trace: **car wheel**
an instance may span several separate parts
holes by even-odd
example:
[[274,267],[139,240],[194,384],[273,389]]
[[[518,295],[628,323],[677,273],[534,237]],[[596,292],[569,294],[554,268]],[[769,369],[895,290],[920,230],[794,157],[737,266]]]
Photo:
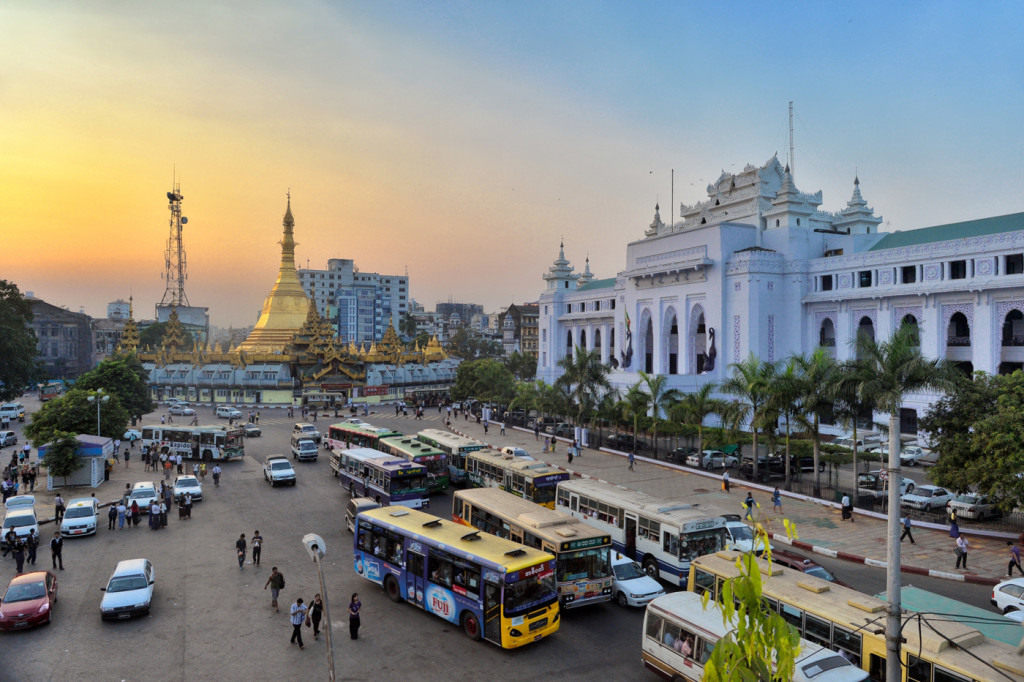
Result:
[[1008,614],[1012,612],[1014,612],[1018,610],[1016,607],[1012,606],[1007,606],[1001,611],[1005,614]]
[[623,592],[619,591],[616,596],[618,604],[624,607],[628,607],[628,601],[625,594]]

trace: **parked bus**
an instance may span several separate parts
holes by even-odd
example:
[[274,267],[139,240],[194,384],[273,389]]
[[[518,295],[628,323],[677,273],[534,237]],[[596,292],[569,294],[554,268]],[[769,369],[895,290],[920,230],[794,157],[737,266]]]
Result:
[[417,439],[439,449],[447,455],[447,463],[451,484],[466,485],[466,457],[469,453],[478,451],[486,447],[482,442],[438,429],[427,429],[417,433]]
[[549,466],[543,462],[488,449],[469,453],[466,458],[466,473],[468,482],[475,487],[495,487],[554,510],[556,489],[559,482],[568,480],[571,476],[566,472]]
[[691,505],[656,499],[646,494],[596,480],[577,480],[558,483],[557,507],[611,535],[614,549],[639,562],[650,577],[661,578],[674,585],[686,586],[691,562],[696,557],[720,551],[727,542],[725,519]]
[[228,460],[244,456],[244,430],[242,426],[225,426],[221,425],[197,426],[154,425],[142,427],[141,443],[144,449],[148,445],[150,453],[180,454],[184,459],[200,459],[204,461]]
[[379,439],[399,436],[403,436],[400,432],[382,427],[377,427],[364,423],[350,423],[344,422],[331,425],[328,430],[328,436],[324,441],[324,447],[331,450],[339,448],[371,448],[378,449]]
[[[872,680],[884,680],[886,656],[885,628],[886,602],[870,595],[762,560],[758,560],[761,572],[762,600],[768,608],[779,613],[800,632],[801,637],[838,652],[867,672]],[[964,622],[955,614],[933,613],[921,622],[917,613],[903,612],[901,632],[905,642],[901,645],[902,680],[908,682],[979,682],[991,680],[1024,681],[1024,658],[1017,655],[1015,647],[987,637],[968,622]],[[725,551],[696,559],[692,562],[688,589],[698,595],[708,591],[715,600],[721,593],[724,581],[739,576],[736,552]]]
[[389,598],[397,602],[405,600],[462,628],[472,640],[484,639],[505,648],[517,648],[557,632],[560,619],[554,557],[548,553],[499,538],[418,511],[388,507],[358,513],[354,552],[355,570],[359,575],[382,586]]
[[[646,607],[642,644],[642,659],[646,667],[665,679],[699,681],[703,679],[705,666],[715,645],[728,632],[719,605],[711,601],[704,607],[701,597],[691,592],[678,592],[658,597]],[[796,659],[792,681],[799,682],[860,682],[868,679],[867,673],[837,653],[802,639]]]
[[456,491],[453,496],[453,520],[503,538],[553,554],[556,559],[556,581],[562,608],[570,608],[612,600],[613,595],[612,570],[610,560],[611,536],[597,530],[564,512],[552,510],[496,488],[484,488]]
[[376,449],[394,456],[403,458],[421,465],[427,470],[428,484],[428,489],[431,493],[438,492],[443,492],[448,489],[450,480],[446,461],[447,457],[444,452],[425,443],[408,436],[394,436],[380,439]]
[[347,489],[350,497],[367,497],[383,505],[398,505],[425,509],[429,507],[429,498],[427,488],[427,471],[423,466],[370,448],[332,449],[330,466],[336,476],[341,478],[341,485]]

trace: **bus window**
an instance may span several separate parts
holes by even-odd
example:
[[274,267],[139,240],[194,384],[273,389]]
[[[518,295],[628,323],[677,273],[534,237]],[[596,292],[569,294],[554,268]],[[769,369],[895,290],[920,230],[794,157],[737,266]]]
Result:
[[453,505],[453,516],[462,517],[463,505],[461,498],[455,497]]
[[406,571],[410,574],[422,578],[424,574],[424,556],[410,551],[407,555]]
[[714,574],[700,569],[694,569],[694,592],[701,595],[705,592],[710,592],[712,600],[717,598],[717,592],[715,588],[716,578]]
[[402,562],[402,548],[403,542],[399,539],[388,539],[388,561],[393,564],[401,566]]
[[966,677],[960,675],[944,669],[937,665],[934,668],[934,682],[971,682],[970,678]]
[[662,618],[649,612],[648,611],[646,635],[647,637],[656,641],[661,641],[661,634]]
[[678,556],[679,548],[679,541],[677,536],[666,531],[663,535],[663,550],[667,553],[674,557]]
[[831,622],[814,616],[809,613],[806,616],[806,621],[804,638],[808,640],[826,647],[831,647]]
[[908,655],[907,676],[907,682],[932,682],[932,665],[928,662],[918,658],[912,655]]
[[852,632],[836,625],[833,625],[833,643],[832,648],[838,649],[842,652],[846,652],[845,656],[856,665],[860,668],[862,644],[861,635]]
[[714,644],[702,638],[697,638],[693,655],[696,662],[701,666],[705,666],[712,654],[714,646]]
[[780,606],[780,613],[786,621],[795,627],[796,627],[803,637],[803,614],[802,610],[793,607],[787,604],[783,603]]
[[452,585],[453,568],[451,562],[440,558],[432,554],[428,560],[429,576],[430,581],[449,589]]

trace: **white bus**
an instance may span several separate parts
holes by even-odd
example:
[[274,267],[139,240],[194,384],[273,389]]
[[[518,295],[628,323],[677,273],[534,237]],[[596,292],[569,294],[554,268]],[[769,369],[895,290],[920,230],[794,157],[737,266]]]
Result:
[[727,544],[726,521],[695,506],[658,499],[637,491],[591,479],[564,481],[558,484],[556,509],[568,512],[598,529],[611,534],[613,549],[637,561],[651,577],[661,578],[674,585],[686,587],[691,559],[720,551]]
[[143,427],[141,443],[143,447],[149,446],[149,452],[158,456],[163,453],[180,454],[186,459],[200,459],[207,462],[217,460],[228,460],[244,456],[244,429],[240,426],[177,426],[156,425]]
[[[657,598],[647,606],[642,639],[642,658],[645,666],[660,676],[672,680],[690,680],[697,682],[703,679],[704,668],[717,642],[727,633],[720,607],[712,600],[705,610],[700,594],[685,591],[670,594]],[[833,651],[801,639],[793,676],[794,682],[861,682],[868,679],[868,673]]]

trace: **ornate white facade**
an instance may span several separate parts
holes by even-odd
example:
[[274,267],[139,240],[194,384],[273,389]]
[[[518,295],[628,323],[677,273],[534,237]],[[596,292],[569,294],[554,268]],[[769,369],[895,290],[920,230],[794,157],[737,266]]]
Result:
[[[922,353],[962,363],[965,370],[1012,371],[1024,364],[1024,213],[894,233],[877,232],[880,220],[862,197],[857,178],[847,206],[836,213],[821,211],[822,195],[799,193],[789,172],[775,157],[759,168],[749,165],[739,174],[724,174],[707,188],[708,199],[693,206],[680,205],[680,220],[669,226],[662,222],[658,208],[642,239],[627,244],[625,269],[612,279],[600,280],[574,272],[562,249],[544,278],[548,286],[540,297],[538,378],[552,383],[561,373],[556,363],[577,345],[600,350],[602,360],[612,365],[611,383],[622,391],[638,381],[638,370],[667,375],[675,388],[690,392],[708,381],[721,382],[729,375],[728,366],[753,354],[764,360],[779,360],[823,346],[840,360],[849,358],[858,329],[885,339],[904,321],[918,325]],[[912,396],[905,405],[904,428],[916,428],[916,419],[934,396]]]

